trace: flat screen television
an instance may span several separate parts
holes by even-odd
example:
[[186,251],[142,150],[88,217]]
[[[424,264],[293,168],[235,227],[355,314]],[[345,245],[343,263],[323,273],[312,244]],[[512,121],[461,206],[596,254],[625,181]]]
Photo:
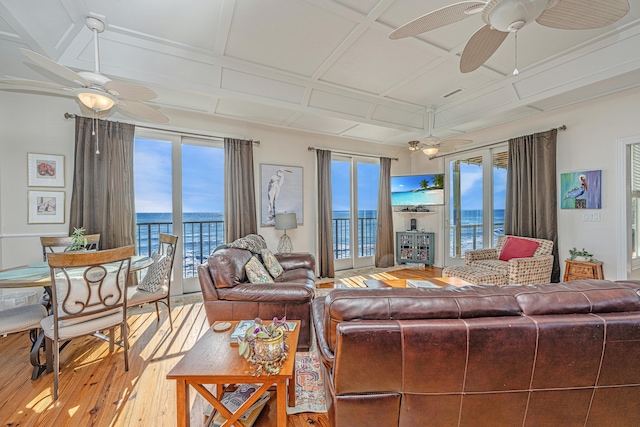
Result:
[[410,207],[425,206],[444,205],[444,174],[423,174],[421,175],[391,176],[391,194],[392,206],[401,206]]

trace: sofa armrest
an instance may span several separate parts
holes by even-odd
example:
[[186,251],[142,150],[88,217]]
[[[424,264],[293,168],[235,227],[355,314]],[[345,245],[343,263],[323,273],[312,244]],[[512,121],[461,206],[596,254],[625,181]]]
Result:
[[490,248],[488,249],[482,249],[473,251],[469,251],[465,253],[465,265],[469,266],[475,261],[482,260],[499,259],[499,254],[496,248]]
[[326,297],[319,297],[314,299],[312,306],[312,315],[315,332],[315,336],[318,352],[325,367],[330,371],[332,370],[335,357],[333,352],[326,341],[324,328],[325,302]]
[[280,283],[273,283],[257,284],[246,283],[240,284],[232,288],[222,288],[217,290],[220,299],[230,301],[240,301],[263,302],[284,303],[288,302],[293,303],[310,303],[314,297],[314,290],[307,285],[303,284],[288,282],[282,282]]
[[211,277],[207,263],[204,263],[197,266],[198,278],[203,295],[203,300],[208,301],[213,301],[219,299],[218,293]]
[[315,258],[312,254],[308,253],[290,253],[286,254],[280,253],[276,253],[275,256],[278,261],[281,265],[284,270],[291,270],[301,268],[305,268],[310,270],[315,273]]
[[508,265],[507,284],[543,284],[550,283],[554,259],[553,255],[544,255],[540,256],[523,258],[514,258],[508,261]]

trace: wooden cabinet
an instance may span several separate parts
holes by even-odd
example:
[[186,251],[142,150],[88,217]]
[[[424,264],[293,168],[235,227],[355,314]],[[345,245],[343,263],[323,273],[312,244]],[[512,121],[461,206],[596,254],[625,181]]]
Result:
[[580,261],[566,260],[564,279],[565,282],[574,280],[595,279],[604,279],[603,268],[603,262],[584,262]]
[[398,264],[411,263],[419,263],[432,266],[434,262],[434,233],[429,233],[406,231],[408,232],[396,232],[396,261]]

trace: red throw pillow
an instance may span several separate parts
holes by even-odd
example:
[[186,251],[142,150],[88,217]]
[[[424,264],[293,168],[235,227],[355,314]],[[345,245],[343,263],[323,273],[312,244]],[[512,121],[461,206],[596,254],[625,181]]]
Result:
[[508,261],[513,258],[524,258],[531,257],[535,252],[539,245],[539,242],[531,240],[513,237],[509,237],[500,254],[499,259],[504,261]]

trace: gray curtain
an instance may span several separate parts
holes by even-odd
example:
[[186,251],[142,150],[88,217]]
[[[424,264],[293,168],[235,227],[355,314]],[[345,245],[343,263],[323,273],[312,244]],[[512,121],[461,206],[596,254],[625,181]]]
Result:
[[331,151],[316,149],[317,161],[318,187],[318,271],[319,277],[334,277],[334,267],[332,217],[332,191],[331,168]]
[[554,263],[551,282],[560,282],[560,271],[558,255],[556,162],[556,149],[557,129],[541,133],[509,139],[509,147],[505,215],[505,234],[546,239],[554,242],[553,254],[554,258]]
[[[73,185],[71,201],[69,231],[70,235],[74,228],[85,228],[87,234],[99,233],[101,237],[100,242],[100,249],[108,249],[135,244],[135,228],[136,224],[134,204],[133,159],[135,125],[76,116],[75,126],[75,151]],[[99,144],[99,154],[96,154],[97,144]]]
[[255,196],[253,152],[253,141],[225,138],[224,142],[225,158],[224,177],[225,181],[224,198],[224,224],[225,242],[231,242],[246,235],[257,233],[256,205]]
[[375,259],[375,266],[381,268],[391,267],[394,266],[394,254],[393,231],[390,179],[391,158],[380,158],[380,174],[378,204],[377,235]]

